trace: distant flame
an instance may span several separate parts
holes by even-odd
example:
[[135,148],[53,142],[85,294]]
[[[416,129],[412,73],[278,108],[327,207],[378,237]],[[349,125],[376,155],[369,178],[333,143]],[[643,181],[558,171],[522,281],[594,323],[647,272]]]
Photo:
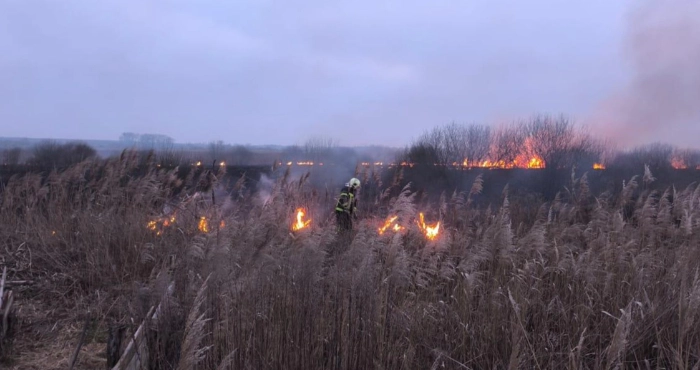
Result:
[[387,231],[385,230],[393,230],[394,232],[398,232],[402,230],[404,228],[394,221],[398,220],[398,216],[389,216],[385,221],[383,225],[379,228],[378,227],[378,232],[381,236],[382,235]]
[[208,233],[209,231],[208,222],[206,218],[207,217],[201,216],[198,225],[199,232],[200,231],[204,233]]
[[226,166],[225,162],[223,161],[221,162],[220,163],[221,168],[222,167]]
[[150,230],[155,231],[158,236],[162,235],[163,229],[170,226],[174,224],[176,220],[176,216],[174,214],[169,217],[160,217],[156,219],[148,221],[146,227]]
[[[471,161],[465,158],[461,164],[462,167],[467,168],[478,168],[501,169],[511,169],[515,168],[528,169],[541,169],[545,168],[545,163],[543,159],[536,155],[529,157],[520,154],[513,162],[507,162],[503,160],[497,161],[486,160],[476,161]],[[452,166],[459,165],[455,161]]]
[[305,211],[301,208],[299,208],[295,211],[296,213],[296,222],[293,224],[292,229],[293,231],[297,231],[307,227],[310,224],[311,220],[308,220],[304,221],[305,215],[306,215]]
[[596,170],[605,170],[606,168],[607,167],[603,164],[599,163],[594,163],[593,165],[593,169]]
[[196,166],[201,166],[201,161],[197,161],[199,162],[196,162]]
[[684,160],[681,158],[674,158],[671,160],[671,164],[674,169],[687,169],[688,167]]
[[225,224],[224,220],[221,220],[220,223],[219,228],[221,229],[225,228]]
[[437,238],[438,234],[439,234],[440,222],[438,222],[432,226],[425,223],[424,217],[424,213],[419,213],[419,220],[417,223],[421,230],[424,234],[429,240],[433,240]]

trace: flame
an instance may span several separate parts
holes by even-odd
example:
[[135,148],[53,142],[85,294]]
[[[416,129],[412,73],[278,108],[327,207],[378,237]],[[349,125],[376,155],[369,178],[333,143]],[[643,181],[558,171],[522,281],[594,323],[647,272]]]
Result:
[[385,221],[383,225],[379,228],[378,227],[378,232],[381,236],[382,235],[387,231],[385,230],[393,230],[394,232],[398,232],[404,229],[404,228],[394,221],[398,220],[398,216],[389,216]]
[[208,222],[206,218],[207,217],[201,216],[198,225],[199,232],[200,231],[204,233],[208,233],[209,231]]
[[605,170],[606,168],[607,167],[603,164],[599,163],[594,163],[593,165],[593,169],[596,170]]
[[150,230],[155,231],[158,236],[162,235],[163,229],[170,226],[174,224],[176,220],[176,215],[173,215],[169,217],[160,217],[156,219],[147,222],[146,227]]
[[674,158],[671,160],[671,164],[674,169],[687,169],[688,167],[684,160],[681,158]]
[[226,166],[226,164],[223,160],[221,163],[220,161],[220,166],[222,167]]
[[287,161],[287,166],[290,166],[294,163],[290,161],[288,163]]
[[221,229],[225,228],[225,222],[226,221],[222,220],[220,222],[219,228]]
[[201,166],[201,161],[197,161],[196,164],[196,166]]
[[308,226],[311,221],[312,220],[308,220],[304,221],[304,218],[306,214],[303,208],[299,208],[295,211],[296,213],[296,222],[293,224],[292,229],[293,231],[297,231],[302,229]]
[[[513,162],[507,162],[503,160],[497,161],[486,160],[476,161],[470,161],[469,159],[465,158],[461,164],[461,167],[468,168],[477,168],[500,169],[511,169],[515,168],[528,169],[540,169],[545,168],[545,163],[543,159],[536,155],[528,156],[520,153]],[[460,165],[456,161],[451,165],[456,166]]]
[[436,239],[439,234],[440,222],[438,222],[432,226],[426,224],[424,219],[424,215],[421,211],[419,214],[419,220],[417,223],[421,230],[428,239],[432,240]]

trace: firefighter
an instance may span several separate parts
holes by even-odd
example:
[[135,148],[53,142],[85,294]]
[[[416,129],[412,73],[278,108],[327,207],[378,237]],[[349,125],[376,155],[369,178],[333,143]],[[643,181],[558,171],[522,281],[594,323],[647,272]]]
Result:
[[336,205],[335,211],[338,228],[342,231],[348,231],[352,230],[352,218],[356,218],[357,203],[356,194],[360,187],[360,180],[356,178],[352,178],[342,189]]

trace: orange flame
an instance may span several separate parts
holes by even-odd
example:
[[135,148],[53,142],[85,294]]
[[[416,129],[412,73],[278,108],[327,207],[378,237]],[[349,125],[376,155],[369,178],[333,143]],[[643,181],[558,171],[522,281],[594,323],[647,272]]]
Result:
[[[465,168],[478,168],[501,169],[511,169],[515,168],[528,169],[541,169],[545,168],[545,163],[543,159],[536,155],[529,157],[521,154],[512,162],[507,162],[503,160],[497,161],[486,160],[478,161],[469,161],[468,159],[464,159],[461,166]],[[457,163],[453,163],[453,165],[458,165]]]
[[169,217],[161,217],[147,222],[146,227],[150,230],[155,231],[158,236],[162,235],[163,229],[170,226],[175,223],[176,219],[176,215],[173,215]]
[[302,229],[306,227],[310,224],[311,220],[308,220],[304,221],[304,218],[306,214],[303,208],[298,208],[296,211],[296,222],[293,224],[292,229],[293,231],[297,231]]
[[681,158],[674,158],[671,160],[671,164],[674,169],[687,169],[688,167],[684,160]]
[[378,227],[378,232],[381,236],[382,235],[387,231],[385,230],[393,230],[394,232],[398,232],[402,230],[404,228],[397,223],[394,222],[398,219],[398,216],[389,216],[385,221],[383,225],[379,228]]
[[440,222],[438,222],[432,226],[426,224],[424,218],[424,214],[419,212],[419,220],[417,223],[421,230],[423,232],[427,239],[432,240],[436,239],[439,234]]
[[209,231],[208,222],[206,218],[207,217],[201,216],[198,225],[199,232],[200,231],[204,233],[208,233]]
[[593,169],[596,170],[605,170],[606,168],[607,167],[603,164],[599,163],[594,163],[593,165]]

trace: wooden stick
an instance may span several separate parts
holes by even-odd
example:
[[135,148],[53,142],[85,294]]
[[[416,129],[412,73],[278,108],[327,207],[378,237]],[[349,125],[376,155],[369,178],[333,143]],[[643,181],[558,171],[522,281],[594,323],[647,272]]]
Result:
[[7,267],[4,267],[3,270],[2,276],[0,280],[0,310],[3,306],[3,301],[4,293],[5,281],[6,277]]
[[0,325],[0,340],[6,336],[9,329],[9,317],[12,306],[14,299],[14,297],[11,290],[9,292],[6,302],[5,300],[5,305],[4,312],[2,312],[2,321]]
[[34,284],[34,281],[30,280],[10,280],[5,282],[5,285],[9,287],[14,286],[30,285]]
[[83,332],[82,330],[81,336],[75,351],[72,358],[70,369],[73,370],[75,365],[81,348],[85,339],[88,328],[91,321],[91,318],[89,313],[88,313],[84,327]]

